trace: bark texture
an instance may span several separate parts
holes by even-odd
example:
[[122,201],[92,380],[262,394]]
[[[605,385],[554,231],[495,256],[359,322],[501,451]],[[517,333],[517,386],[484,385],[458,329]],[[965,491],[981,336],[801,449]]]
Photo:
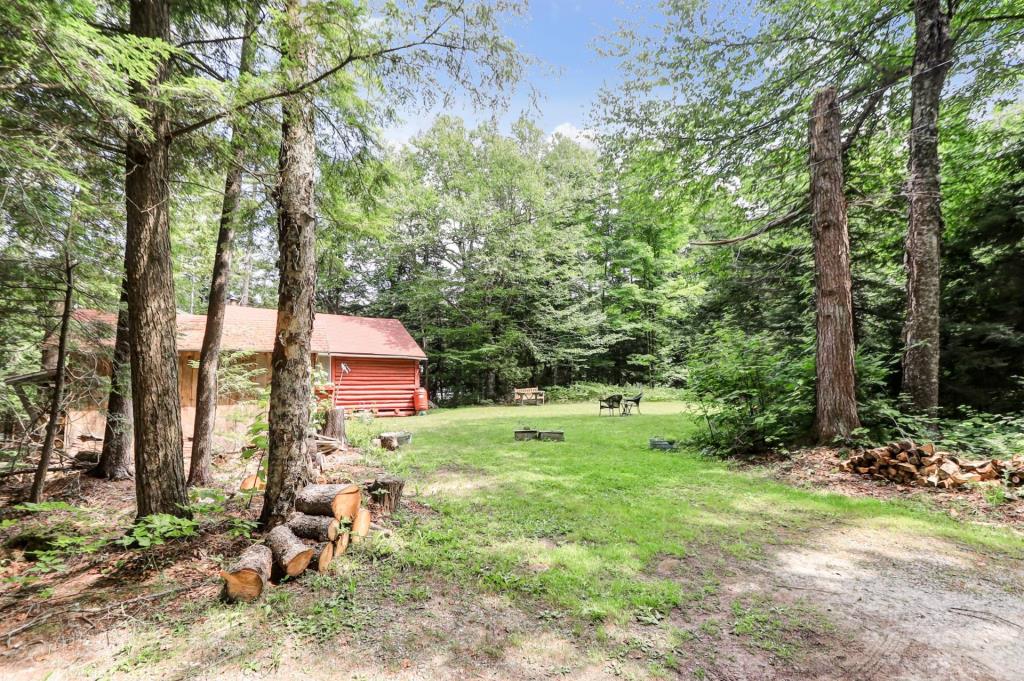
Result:
[[[232,126],[229,165],[226,176],[214,263],[208,301],[207,316],[197,375],[197,389],[192,451],[188,479],[188,486],[208,485],[212,480],[211,469],[214,427],[216,419],[218,388],[217,377],[221,339],[224,322],[238,208],[242,189],[243,165],[246,154],[246,141],[236,126]],[[239,77],[252,73],[254,51],[251,36],[255,28],[256,16],[255,3],[249,3],[245,32],[241,45]]]
[[[296,494],[312,479],[308,448],[309,411],[311,396],[310,341],[313,323],[316,267],[314,245],[315,216],[314,196],[315,146],[313,107],[297,94],[282,101],[282,135],[279,155],[278,206],[279,276],[278,316],[273,354],[269,417],[268,475],[261,520],[264,527],[273,527],[285,521],[294,507]],[[300,1],[290,0],[286,5],[281,45],[282,61],[287,64],[287,81],[300,84],[308,80],[312,71],[313,49],[304,27]]]
[[361,498],[360,487],[354,484],[319,484],[306,486],[296,496],[295,507],[297,511],[310,515],[330,516],[338,520],[345,518],[353,519],[358,511]]
[[[169,226],[169,120],[164,106],[157,99],[159,85],[166,76],[166,62],[152,81],[131,83],[131,95],[135,102],[149,113],[151,135],[138,135],[130,139],[126,147],[126,175],[127,241],[126,264],[130,326],[137,510],[138,517],[161,513],[188,515],[182,448],[176,331],[174,283],[172,274]],[[170,41],[169,0],[131,0],[129,31],[133,36]]]
[[287,525],[297,536],[322,542],[328,542],[333,541],[337,538],[339,525],[337,520],[331,515],[309,515],[300,512],[290,515]]
[[854,345],[850,248],[842,162],[841,120],[835,89],[821,90],[815,97],[810,121],[809,144],[810,150],[812,227],[814,247],[816,314],[816,408],[813,432],[818,441],[824,443],[839,437],[848,437],[859,425],[855,389],[855,349]]
[[104,437],[100,457],[96,466],[89,471],[89,475],[110,480],[125,480],[133,477],[133,426],[131,392],[131,375],[129,326],[130,322],[127,304],[127,286],[123,281],[122,286],[114,348],[111,363],[110,389],[108,395]]
[[45,480],[53,450],[58,422],[60,417],[64,392],[67,351],[74,287],[74,264],[70,263],[69,255],[65,252],[65,296],[61,320],[53,391],[41,455],[30,492],[30,501],[37,503],[41,501]]
[[276,565],[287,577],[294,577],[300,574],[305,570],[313,556],[314,549],[306,546],[286,525],[279,525],[267,534],[267,543],[271,550]]
[[911,131],[909,135],[909,159],[907,192],[909,204],[909,221],[905,249],[905,265],[907,273],[907,316],[904,329],[903,388],[917,408],[933,411],[938,405],[939,387],[940,321],[940,253],[943,224],[941,209],[940,165],[938,148],[939,136],[938,130],[941,96],[949,69],[952,45],[949,33],[950,16],[943,11],[942,0],[914,0],[916,43],[911,86]]
[[256,600],[260,596],[271,576],[272,564],[272,551],[267,545],[257,544],[249,547],[238,559],[230,569],[219,573],[225,582],[222,593],[222,599],[229,601],[249,601]]
[[344,442],[345,438],[345,407],[334,407],[327,412],[325,423],[321,433],[326,437],[333,438],[338,440]]
[[379,506],[382,514],[387,515],[393,514],[399,506],[404,488],[405,481],[393,476],[386,475],[378,477],[366,484],[366,490],[371,500]]

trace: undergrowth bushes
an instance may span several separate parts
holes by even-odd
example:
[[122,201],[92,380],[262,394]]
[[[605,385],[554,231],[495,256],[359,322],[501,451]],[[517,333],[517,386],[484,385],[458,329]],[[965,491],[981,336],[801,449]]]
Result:
[[651,402],[666,401],[680,401],[686,399],[686,391],[680,388],[675,388],[664,386],[645,386],[637,384],[618,386],[600,383],[588,382],[580,382],[567,386],[544,387],[548,401],[567,402],[594,401],[616,394],[621,394],[628,397],[643,392],[643,400]]
[[[748,335],[734,328],[723,328],[706,335],[687,363],[688,393],[699,405],[704,426],[691,441],[711,453],[740,456],[812,444],[808,437],[813,422],[815,398],[814,338],[792,339],[765,332]],[[844,445],[872,445],[895,439],[910,438],[919,442],[933,442],[942,449],[986,456],[1004,456],[1024,451],[1024,415],[982,413],[968,407],[946,411],[937,418],[914,411],[907,401],[889,396],[887,382],[899,360],[867,354],[857,356],[857,394],[861,426]]]
[[813,354],[767,333],[747,334],[733,328],[721,328],[702,339],[700,352],[692,353],[687,364],[688,390],[699,405],[705,427],[693,438],[694,443],[712,452],[741,455],[775,449],[798,440],[809,430],[813,416],[814,398],[814,370]]

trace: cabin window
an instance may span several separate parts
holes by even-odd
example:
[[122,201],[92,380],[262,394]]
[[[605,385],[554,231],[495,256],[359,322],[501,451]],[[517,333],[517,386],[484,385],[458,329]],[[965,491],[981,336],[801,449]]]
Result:
[[329,355],[322,354],[317,355],[315,367],[318,375],[316,376],[318,382],[329,383],[333,382],[331,375],[331,359]]

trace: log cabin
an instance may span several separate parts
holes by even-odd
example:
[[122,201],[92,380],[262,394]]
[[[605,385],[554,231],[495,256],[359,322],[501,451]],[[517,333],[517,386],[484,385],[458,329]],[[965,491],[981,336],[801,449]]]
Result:
[[[317,385],[317,393],[337,406],[344,406],[349,411],[366,411],[378,416],[407,416],[423,413],[429,408],[426,390],[421,385],[421,368],[427,356],[399,320],[316,313],[311,341],[311,361],[323,381]],[[247,352],[244,362],[261,371],[251,379],[261,386],[269,385],[277,316],[277,310],[230,305],[227,309],[221,345],[222,352]],[[206,322],[206,315],[177,313],[177,352],[183,434],[188,444],[192,435],[195,415],[197,368]],[[241,401],[228,395],[219,397],[216,430],[219,435],[242,432],[259,409],[250,401]],[[65,434],[67,444],[102,436],[104,421],[103,408],[98,405],[81,405],[67,415],[71,432]],[[91,329],[89,336],[112,345],[116,314],[80,308],[73,313],[81,328]]]

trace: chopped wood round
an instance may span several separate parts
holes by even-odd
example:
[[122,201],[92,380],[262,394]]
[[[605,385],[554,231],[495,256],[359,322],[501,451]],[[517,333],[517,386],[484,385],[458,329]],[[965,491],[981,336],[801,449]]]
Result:
[[350,542],[350,533],[344,531],[334,543],[334,553],[335,557],[343,554],[346,552]]
[[337,520],[354,517],[359,507],[360,499],[360,489],[358,485],[350,484],[318,484],[307,486],[296,495],[295,510],[310,515],[317,515],[332,516]]
[[266,486],[264,482],[256,475],[250,475],[243,480],[240,486],[240,491],[247,491],[255,489],[258,490],[264,490]]
[[371,515],[368,509],[361,507],[353,523],[351,543],[359,543],[368,535],[371,521]]
[[298,537],[324,542],[334,541],[337,537],[339,530],[339,522],[331,515],[308,515],[297,511],[288,518],[287,525]]
[[239,601],[253,601],[260,597],[265,586],[270,577],[272,565],[272,551],[267,545],[257,544],[251,546],[242,553],[234,564],[229,570],[221,571],[220,575],[225,581],[221,597],[230,602]]
[[377,503],[384,514],[392,514],[399,506],[404,487],[405,481],[393,476],[381,476],[365,484],[366,490],[373,502]]
[[305,545],[292,531],[287,525],[277,525],[267,536],[267,543],[272,551],[274,559],[279,568],[289,577],[294,577],[300,574],[305,570],[313,556],[313,550]]
[[314,552],[310,564],[317,572],[322,573],[326,572],[335,554],[335,545],[332,541],[313,545]]

